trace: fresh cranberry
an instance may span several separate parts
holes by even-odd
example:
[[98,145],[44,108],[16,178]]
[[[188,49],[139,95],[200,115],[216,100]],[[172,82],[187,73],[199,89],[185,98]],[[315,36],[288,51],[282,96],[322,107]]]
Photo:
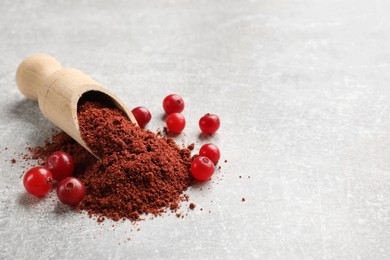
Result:
[[177,113],[181,113],[184,109],[184,102],[182,98],[178,95],[174,94],[169,94],[171,95],[166,96],[163,101],[163,108],[167,115],[168,114]]
[[199,121],[199,126],[202,132],[206,134],[212,134],[216,132],[219,129],[220,125],[220,121],[218,116],[214,114],[210,114],[208,113],[201,117]]
[[26,172],[24,176],[23,181],[24,186],[28,193],[38,197],[43,197],[50,191],[52,187],[53,177],[52,173],[47,169],[43,167],[39,166],[32,168]]
[[139,126],[142,128],[147,125],[150,121],[152,116],[151,115],[150,111],[146,108],[141,106],[138,106],[131,111],[135,118]]
[[220,157],[220,152],[218,148],[218,147],[213,144],[209,143],[207,143],[202,146],[199,151],[199,155],[204,156],[208,158],[215,164],[219,161]]
[[69,177],[64,179],[58,184],[57,189],[57,195],[60,201],[65,204],[67,205],[74,206],[76,205],[84,198],[86,190],[84,184],[78,179],[74,177]]
[[72,176],[74,168],[74,161],[71,155],[62,151],[57,151],[52,154],[47,158],[45,163],[45,167],[51,171],[55,180],[60,181],[68,177]]
[[192,161],[191,166],[191,172],[194,178],[201,181],[205,181],[209,179],[212,175],[214,172],[214,165],[210,159],[204,156],[198,156]]
[[186,122],[184,116],[179,113],[173,113],[168,116],[166,120],[166,124],[169,131],[174,134],[178,134],[185,128]]

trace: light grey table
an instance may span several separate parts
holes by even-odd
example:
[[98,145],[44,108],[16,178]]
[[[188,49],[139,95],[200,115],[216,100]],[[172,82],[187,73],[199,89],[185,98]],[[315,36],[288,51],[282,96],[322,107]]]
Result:
[[[199,1],[176,0],[158,1],[0,1],[0,259],[298,259],[390,259],[390,1],[343,0]],[[37,52],[52,54],[64,65],[81,69],[118,95],[130,108],[140,104],[150,108],[153,118],[148,128],[154,131],[163,126],[161,102],[166,94],[175,93],[182,95],[187,103],[184,113],[188,123],[185,133],[177,138],[178,144],[195,142],[198,149],[203,142],[212,141],[222,150],[222,170],[215,174],[214,181],[189,190],[190,200],[198,206],[183,219],[168,215],[140,222],[138,226],[108,221],[101,225],[83,215],[68,211],[58,203],[55,197],[37,200],[24,193],[21,177],[25,163],[16,154],[25,152],[26,143],[33,145],[42,144],[54,126],[42,117],[35,103],[24,99],[15,86],[14,75],[18,64],[24,57]],[[217,135],[209,140],[198,139],[197,120],[207,111],[220,115],[223,124]],[[18,159],[16,164],[9,163],[12,158]]]

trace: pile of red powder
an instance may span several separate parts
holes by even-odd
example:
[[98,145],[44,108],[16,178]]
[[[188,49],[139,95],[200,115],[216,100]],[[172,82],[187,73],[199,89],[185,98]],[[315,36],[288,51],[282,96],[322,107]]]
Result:
[[173,210],[177,209],[181,201],[187,198],[183,193],[189,186],[193,180],[190,169],[192,159],[190,150],[181,148],[176,145],[173,139],[159,136],[152,132],[143,130],[129,121],[122,111],[116,108],[105,106],[97,102],[86,101],[79,104],[78,111],[78,118],[81,134],[88,146],[102,160],[98,160],[66,134],[62,132],[56,135],[42,147],[31,148],[30,150],[34,158],[38,159],[42,162],[52,153],[59,150],[64,151],[72,155],[75,161],[75,176],[82,180],[86,187],[86,196],[76,209],[85,210],[92,216],[107,217],[116,220],[127,218],[131,220],[138,220],[141,214],[152,214],[156,215],[165,211],[169,208]]

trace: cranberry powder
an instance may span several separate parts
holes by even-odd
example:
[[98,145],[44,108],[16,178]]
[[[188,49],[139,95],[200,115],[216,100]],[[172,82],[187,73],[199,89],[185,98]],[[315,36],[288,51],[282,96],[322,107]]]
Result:
[[66,134],[62,132],[56,135],[42,147],[30,148],[32,155],[41,162],[52,153],[59,150],[69,153],[73,156],[75,165],[74,176],[78,177],[84,184],[86,188],[86,195],[76,209],[81,210],[87,210],[90,216],[107,217],[117,221],[123,218],[134,220],[140,219],[140,214],[152,214],[157,215],[166,211],[168,207],[173,210],[177,209],[180,202],[187,198],[183,193],[190,185],[193,180],[190,170],[191,162],[191,153],[189,149],[183,149],[177,146],[173,139],[159,136],[149,130],[143,130],[128,120],[121,110],[96,102],[84,101],[79,104],[78,111],[78,119],[82,137],[89,147],[101,160],[98,160]]

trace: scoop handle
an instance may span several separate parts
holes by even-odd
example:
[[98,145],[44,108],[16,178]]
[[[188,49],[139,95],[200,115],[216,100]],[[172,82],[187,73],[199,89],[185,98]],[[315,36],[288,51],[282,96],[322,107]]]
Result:
[[123,111],[129,120],[137,126],[136,120],[132,113],[127,108],[118,98],[97,82],[81,71],[73,68],[62,68],[59,62],[51,56],[43,54],[37,54],[29,57],[22,61],[17,70],[16,77],[17,86],[22,93],[28,98],[34,100],[38,100],[39,107],[44,116],[74,139],[81,145],[93,154],[81,136],[77,113],[79,101],[83,97],[90,97],[95,99],[102,98],[110,104]]
[[41,89],[44,85],[45,80],[52,74],[62,68],[61,64],[57,60],[50,56],[45,54],[37,54],[28,57],[21,62],[17,70],[16,75],[16,82],[19,89],[23,95],[32,100],[37,100]]

